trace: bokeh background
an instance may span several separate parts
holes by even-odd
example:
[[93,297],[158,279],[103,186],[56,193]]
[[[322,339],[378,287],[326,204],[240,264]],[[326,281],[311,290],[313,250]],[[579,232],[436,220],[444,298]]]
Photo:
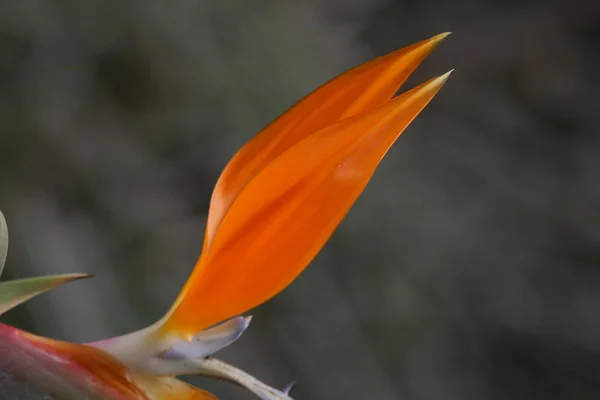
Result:
[[[296,399],[462,400],[497,399],[597,399],[600,395],[600,77],[600,1],[400,0],[217,0],[2,0],[0,8],[0,205],[9,223],[11,243],[5,276],[12,278],[55,273],[90,272],[93,280],[71,284],[34,300],[7,315],[6,321],[41,334],[74,341],[90,341],[139,329],[163,315],[199,256],[211,189],[229,158],[254,134],[303,95],[348,67],[444,31],[455,32],[421,66],[406,87],[456,67],[449,82],[389,153],[360,200],[315,261],[295,283],[276,298],[252,312],[255,320],[242,339],[218,355],[278,388],[297,379]],[[218,382],[196,379],[225,399],[252,399],[243,390]]]

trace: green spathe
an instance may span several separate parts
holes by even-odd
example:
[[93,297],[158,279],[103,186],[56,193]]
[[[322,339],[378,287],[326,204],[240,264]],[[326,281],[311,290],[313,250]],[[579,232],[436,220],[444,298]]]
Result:
[[0,283],[0,315],[22,303],[40,294],[58,286],[71,281],[90,277],[90,274],[66,274],[60,275],[38,277],[14,280]]
[[7,254],[8,246],[8,233],[7,224],[4,216],[0,210],[0,275],[1,277]]

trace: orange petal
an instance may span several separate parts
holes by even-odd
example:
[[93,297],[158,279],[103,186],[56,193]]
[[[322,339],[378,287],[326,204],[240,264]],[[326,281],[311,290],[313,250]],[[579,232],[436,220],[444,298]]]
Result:
[[329,238],[364,189],[380,161],[397,138],[439,90],[450,73],[431,80],[373,110],[340,121],[305,138],[263,167],[241,191],[222,220],[207,254],[203,255],[183,290],[164,326],[168,330],[188,335],[261,304],[289,285],[315,256]]
[[316,131],[344,118],[351,116],[380,105],[391,99],[408,77],[424,59],[450,33],[444,33],[423,41],[419,42],[368,62],[346,72],[323,85],[308,95],[283,114],[258,134],[237,153],[223,171],[217,183],[211,199],[203,250],[206,251],[215,234],[217,227],[244,186],[262,169],[271,161],[292,146]]

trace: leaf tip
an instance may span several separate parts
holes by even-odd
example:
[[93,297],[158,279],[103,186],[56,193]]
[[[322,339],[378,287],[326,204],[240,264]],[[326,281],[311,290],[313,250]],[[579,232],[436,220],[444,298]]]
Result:
[[70,274],[72,275],[66,279],[65,280],[64,282],[70,282],[83,279],[88,279],[93,277],[93,274],[87,273],[78,273],[74,274]]

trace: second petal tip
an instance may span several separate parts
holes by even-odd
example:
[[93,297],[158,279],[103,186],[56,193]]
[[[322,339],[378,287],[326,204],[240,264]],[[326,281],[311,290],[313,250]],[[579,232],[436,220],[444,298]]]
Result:
[[448,36],[452,34],[453,33],[449,31],[438,34],[431,39],[441,40],[440,41],[444,39]]
[[451,69],[451,70],[430,80],[430,81],[426,83],[426,87],[429,88],[433,88],[437,90],[443,86],[447,81],[454,70],[455,69]]
[[425,41],[430,47],[436,47],[448,37],[451,33],[452,32],[445,32],[434,36],[430,38]]
[[452,73],[453,73],[454,69],[449,70],[449,71],[442,75],[437,78],[438,79],[441,81],[441,84],[444,84],[448,79]]

